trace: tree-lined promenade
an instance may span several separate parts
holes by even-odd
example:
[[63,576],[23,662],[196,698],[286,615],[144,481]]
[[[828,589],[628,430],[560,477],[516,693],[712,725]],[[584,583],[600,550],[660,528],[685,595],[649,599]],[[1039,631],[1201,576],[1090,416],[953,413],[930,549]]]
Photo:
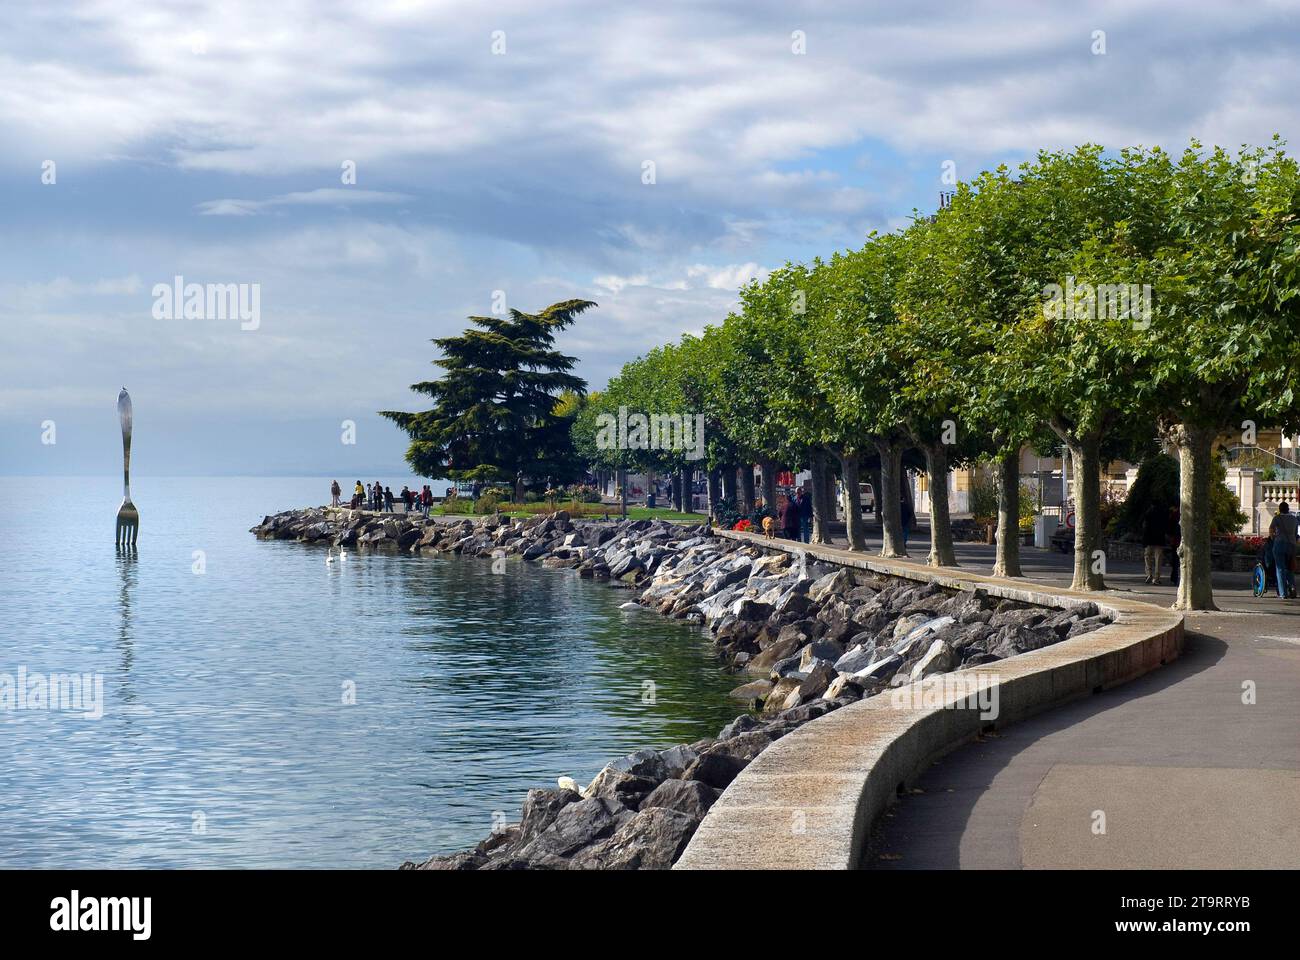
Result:
[[[753,504],[753,465],[761,467],[763,499],[773,504],[778,469],[810,469],[815,542],[827,542],[834,474],[853,492],[865,458],[879,459],[884,557],[905,557],[900,512],[904,453],[921,452],[932,502],[930,564],[955,565],[947,496],[949,468],[980,459],[995,463],[999,481],[997,574],[1018,577],[1019,458],[1022,447],[1066,446],[1076,470],[1076,526],[1073,589],[1104,590],[1100,490],[1103,462],[1161,439],[1177,447],[1180,462],[1181,576],[1175,607],[1212,610],[1210,499],[1216,439],[1225,434],[1300,426],[1300,354],[1300,176],[1277,140],[1269,147],[1204,150],[1195,142],[1180,156],[1137,147],[1112,155],[1095,146],[1042,154],[1013,172],[1003,167],[958,186],[948,206],[896,233],[871,236],[863,247],[804,264],[790,263],[740,291],[740,308],[721,322],[630,362],[608,387],[571,411],[573,437],[581,458],[604,469],[708,470],[711,503],[722,494]],[[687,449],[636,449],[596,442],[599,418],[620,410],[704,417],[703,460]],[[849,548],[865,550],[865,527],[856,496],[844,502]]]

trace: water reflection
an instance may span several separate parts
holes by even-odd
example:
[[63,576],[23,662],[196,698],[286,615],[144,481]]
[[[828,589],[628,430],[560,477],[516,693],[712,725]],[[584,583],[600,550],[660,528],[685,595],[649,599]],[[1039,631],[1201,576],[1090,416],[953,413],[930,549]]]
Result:
[[[155,521],[147,546],[108,554],[80,512],[53,509],[19,515],[10,547],[26,562],[10,565],[0,589],[7,616],[6,657],[9,664],[97,673],[104,677],[104,718],[95,722],[50,711],[0,715],[0,837],[0,867],[394,867],[403,861],[472,845],[490,832],[496,810],[514,820],[528,788],[553,785],[559,775],[590,779],[606,761],[642,747],[670,745],[712,735],[738,712],[725,693],[739,681],[721,669],[708,639],[695,629],[647,611],[619,611],[630,593],[511,559],[497,576],[487,560],[355,553],[326,566],[324,548],[254,539],[247,531],[266,511],[301,504],[329,483],[250,478],[238,481],[182,479],[144,482]],[[50,503],[82,502],[91,513],[115,511],[121,488],[50,479]],[[17,502],[28,492],[25,482],[0,478],[0,493]],[[212,559],[205,576],[195,576],[189,560],[196,544]],[[340,681],[356,682],[357,704],[340,704]],[[195,810],[206,814],[207,833],[191,834]],[[654,700],[643,699],[645,683],[654,683]]]
[[118,603],[119,614],[118,635],[118,647],[120,658],[119,695],[124,705],[132,705],[135,700],[131,679],[135,656],[132,623],[132,595],[137,583],[138,546],[116,545],[115,550],[120,583]]
[[645,610],[619,610],[634,594],[581,580],[571,572],[511,562],[504,575],[492,574],[490,561],[468,558],[429,558],[405,565],[398,579],[416,621],[404,631],[407,647],[417,655],[418,669],[404,681],[421,692],[432,725],[425,749],[450,776],[467,757],[508,756],[522,770],[538,770],[538,785],[551,783],[556,775],[591,776],[607,760],[640,747],[664,747],[713,735],[742,710],[724,695],[738,681],[720,667],[704,632]]

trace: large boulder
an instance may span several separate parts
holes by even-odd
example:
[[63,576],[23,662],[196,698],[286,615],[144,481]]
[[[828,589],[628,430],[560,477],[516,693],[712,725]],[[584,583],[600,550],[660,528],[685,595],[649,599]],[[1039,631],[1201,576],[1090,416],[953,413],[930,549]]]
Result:
[[807,637],[797,631],[787,634],[788,627],[782,629],[781,638],[752,658],[746,666],[746,670],[752,674],[767,676],[775,664],[793,655],[807,643]]
[[633,815],[623,804],[604,798],[590,798],[568,804],[561,808],[551,824],[537,836],[524,844],[514,856],[525,861],[539,860],[547,856],[564,858],[612,834]]
[[896,653],[888,652],[884,656],[862,669],[852,674],[855,679],[863,681],[888,682],[901,666],[904,659]]
[[854,673],[869,666],[876,656],[876,647],[859,643],[845,653],[834,662],[835,669],[842,673]]
[[782,677],[775,685],[764,702],[763,714],[774,714],[784,709],[784,703],[788,696],[799,687],[802,679],[793,677]]
[[534,838],[550,826],[563,808],[572,803],[580,801],[582,797],[576,791],[561,789],[529,789],[523,804],[520,828],[520,837],[525,841]]
[[750,714],[743,714],[722,728],[718,735],[718,740],[725,740],[760,726],[762,722]]
[[747,598],[743,598],[736,601],[731,611],[737,619],[745,621],[765,621],[771,616],[773,609],[771,605]]
[[772,681],[760,678],[738,686],[729,692],[729,697],[742,701],[747,701],[763,699],[769,694],[773,686]]
[[685,770],[698,757],[698,752],[688,745],[678,745],[658,752],[663,765],[662,770],[666,778],[679,778]]
[[656,788],[659,781],[651,778],[613,770],[606,766],[583,792],[583,797],[608,799],[635,810],[642,799]]
[[657,751],[649,749],[643,749],[614,761],[607,765],[606,769],[617,772],[623,772],[653,780],[657,782],[666,778],[668,774],[667,765],[663,756]]
[[699,756],[684,773],[683,779],[699,781],[718,790],[724,790],[744,768],[746,762],[728,753],[711,751]]
[[642,800],[640,809],[644,810],[654,807],[662,807],[678,811],[698,820],[702,819],[709,808],[718,797],[718,791],[699,780],[670,779],[663,782]]
[[810,643],[801,649],[798,670],[802,673],[808,673],[819,663],[835,664],[843,653],[842,647],[830,641],[823,640]]
[[821,697],[837,674],[831,665],[823,661],[817,663],[797,687],[788,693],[782,707],[787,710]]
[[685,848],[699,823],[698,819],[680,811],[657,805],[640,811],[623,824],[610,838],[592,846],[572,858],[571,867],[578,869],[628,870],[665,870],[670,868]]
[[746,764],[753,759],[764,749],[779,736],[779,732],[766,727],[749,731],[719,742],[709,752],[726,754]]
[[910,676],[911,681],[915,681],[934,674],[947,672],[956,665],[956,657],[953,649],[944,639],[936,639],[926,652],[913,667]]
[[808,597],[812,602],[819,603],[833,595],[841,593],[846,593],[854,587],[854,581],[848,570],[841,568],[814,581],[808,589]]

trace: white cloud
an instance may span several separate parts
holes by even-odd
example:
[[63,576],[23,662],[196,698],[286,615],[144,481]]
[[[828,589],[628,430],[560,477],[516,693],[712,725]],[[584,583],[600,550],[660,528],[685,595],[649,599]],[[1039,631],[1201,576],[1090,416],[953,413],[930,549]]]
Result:
[[252,215],[273,207],[294,206],[328,206],[347,207],[356,205],[401,203],[410,199],[408,195],[395,192],[347,189],[343,188],[321,188],[313,190],[293,192],[272,197],[261,201],[235,199],[224,199],[200,202],[197,207],[203,215],[245,216]]
[[764,280],[770,271],[753,262],[749,263],[730,265],[719,268],[700,264],[692,265],[687,271],[687,276],[691,278],[703,277],[708,288],[724,290],[736,291],[753,279]]

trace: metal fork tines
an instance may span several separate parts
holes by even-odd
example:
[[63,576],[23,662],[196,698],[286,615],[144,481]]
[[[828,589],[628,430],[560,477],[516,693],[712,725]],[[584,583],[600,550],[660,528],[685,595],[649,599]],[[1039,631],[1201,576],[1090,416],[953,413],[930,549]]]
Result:
[[120,507],[116,517],[115,541],[118,546],[135,546],[137,542],[139,526],[139,512],[132,502],[127,498]]

